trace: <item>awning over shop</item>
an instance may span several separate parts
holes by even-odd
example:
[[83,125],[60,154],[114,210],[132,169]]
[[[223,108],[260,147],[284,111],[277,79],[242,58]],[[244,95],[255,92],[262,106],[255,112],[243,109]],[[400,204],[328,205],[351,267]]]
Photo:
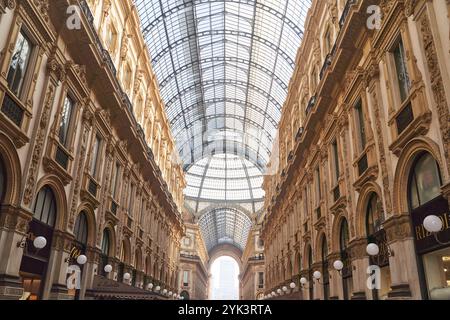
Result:
[[94,278],[92,289],[86,291],[86,297],[102,300],[104,299],[109,300],[167,300],[167,297],[163,296],[159,294],[129,285],[122,283],[97,275]]

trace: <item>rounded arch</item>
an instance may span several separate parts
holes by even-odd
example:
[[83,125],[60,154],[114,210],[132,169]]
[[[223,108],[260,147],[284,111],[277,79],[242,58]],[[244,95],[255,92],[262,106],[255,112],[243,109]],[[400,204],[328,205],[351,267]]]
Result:
[[411,140],[404,148],[396,167],[394,179],[394,187],[393,212],[396,214],[404,214],[409,212],[408,197],[407,190],[411,169],[418,155],[424,152],[428,152],[437,162],[441,172],[442,181],[447,181],[448,177],[445,168],[438,145],[432,140],[426,137],[422,137]]
[[228,244],[224,243],[226,244],[220,244],[216,246],[209,252],[209,256],[208,269],[210,268],[216,259],[222,256],[229,256],[233,258],[237,262],[239,267],[239,271],[242,272],[242,251],[234,245]]
[[142,248],[139,246],[138,246],[135,251],[135,255],[134,259],[135,265],[135,269],[139,271],[143,271],[142,254]]
[[102,244],[103,242],[103,238],[105,235],[105,233],[108,234],[109,238],[109,244],[108,248],[109,256],[111,257],[115,257],[116,255],[116,239],[115,230],[111,223],[108,222],[103,229],[102,236]]
[[94,247],[96,243],[96,220],[95,216],[94,209],[91,204],[90,204],[86,202],[81,204],[78,208],[77,212],[77,216],[75,217],[75,221],[76,221],[79,215],[83,213],[85,216],[87,220],[87,245]]
[[147,254],[145,260],[145,273],[150,276],[152,275],[152,263],[151,265],[152,260],[150,254]]
[[131,246],[130,240],[128,237],[124,237],[124,238],[121,243],[120,258],[120,259],[123,263],[130,264],[130,260]]
[[317,233],[316,239],[315,243],[316,243],[314,254],[315,257],[317,257],[316,261],[321,261],[322,253],[322,245],[324,238],[328,247],[328,245],[326,233],[324,228],[320,228]]
[[3,191],[3,199],[0,199],[4,204],[9,204],[13,205],[18,204],[20,192],[21,181],[22,177],[21,168],[21,163],[17,153],[16,148],[12,142],[7,136],[0,132],[0,161],[2,161],[4,173],[4,178],[6,182],[5,187]]
[[303,264],[303,269],[309,269],[310,265],[312,265],[314,262],[313,249],[311,243],[312,242],[307,242],[304,247],[304,252],[303,257],[304,255]]
[[333,222],[332,229],[331,243],[329,245],[333,252],[340,252],[340,243],[341,225],[343,220],[345,220],[348,224],[347,213],[345,210],[340,210],[335,217]]
[[299,251],[295,251],[294,257],[293,272],[295,274],[299,274],[301,266],[301,256]]
[[88,244],[88,234],[89,226],[86,212],[83,209],[78,215],[76,219],[74,230],[75,239],[76,241],[84,246]]
[[[380,186],[376,183],[371,181],[366,183],[362,189],[361,189],[356,208],[355,227],[356,237],[366,237],[366,225],[367,207],[371,198],[375,194],[378,198],[380,202],[382,198],[381,196],[382,192]],[[382,202],[381,205],[383,206]]]
[[[57,176],[53,175],[48,175],[43,177],[38,181],[37,185],[35,197],[44,186],[48,186],[52,191],[54,195],[56,203],[57,212],[54,230],[64,230],[66,229],[65,225],[67,220],[68,213],[68,209],[66,195],[64,187],[62,182]],[[36,199],[34,199],[33,204],[34,202]]]

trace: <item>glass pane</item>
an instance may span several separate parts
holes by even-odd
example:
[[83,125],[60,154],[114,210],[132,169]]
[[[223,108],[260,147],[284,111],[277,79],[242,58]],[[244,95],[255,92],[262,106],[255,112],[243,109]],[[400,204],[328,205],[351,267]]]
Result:
[[98,156],[101,140],[101,138],[97,135],[95,138],[92,154],[91,163],[91,176],[95,178],[96,177],[98,162]]
[[52,227],[55,225],[56,217],[56,203],[53,192],[48,186],[44,186],[39,192],[36,199],[33,211],[34,212],[33,217],[38,220]]
[[102,246],[101,251],[102,249],[102,254],[106,256],[109,256],[110,239],[109,235],[109,231],[106,229],[104,229],[103,234]]
[[[282,107],[287,95],[288,85],[294,69],[297,52],[303,37],[303,28],[311,0],[293,1],[184,1],[134,0],[152,59],[152,65],[156,75],[178,149],[187,171],[188,186],[184,194],[192,199],[231,201],[246,201],[255,203],[264,197],[261,177],[270,157]],[[219,159],[218,154],[227,154],[226,158]],[[253,168],[260,172],[252,174]],[[209,163],[209,157],[215,158]]]
[[[410,195],[412,208],[414,208],[418,205],[422,205],[435,198],[440,195],[441,181],[439,172],[436,161],[430,154],[426,153],[418,160],[413,171],[414,179],[412,179],[411,184],[414,183],[416,184],[410,186]],[[418,199],[418,204],[414,201]]]
[[359,101],[355,107],[357,119],[357,123],[359,132],[360,146],[360,152],[361,152],[365,149],[366,143],[366,137],[364,120],[364,116],[362,104],[361,100],[359,100]]
[[381,204],[377,195],[376,193],[372,194],[368,203],[366,221],[367,235],[371,235],[380,230],[381,224],[382,215],[381,208]]
[[87,220],[85,212],[81,212],[77,218],[75,225],[74,232],[76,241],[77,241],[85,245],[87,244]]
[[340,239],[340,243],[341,251],[345,251],[347,249],[349,241],[349,233],[347,221],[344,219],[341,223]]
[[29,60],[31,53],[32,47],[31,43],[21,30],[18,36],[12,57],[8,73],[7,78],[8,85],[10,89],[16,96],[20,96],[21,91],[23,84],[24,79],[26,74]]
[[396,68],[397,76],[400,92],[400,97],[403,102],[409,95],[411,85],[407,68],[406,57],[402,40],[400,39],[399,43],[394,50],[394,57]]
[[64,101],[64,103],[61,117],[59,133],[59,139],[61,143],[65,146],[66,146],[67,141],[67,137],[70,124],[72,115],[73,107],[74,104],[72,100],[69,96],[67,96]]

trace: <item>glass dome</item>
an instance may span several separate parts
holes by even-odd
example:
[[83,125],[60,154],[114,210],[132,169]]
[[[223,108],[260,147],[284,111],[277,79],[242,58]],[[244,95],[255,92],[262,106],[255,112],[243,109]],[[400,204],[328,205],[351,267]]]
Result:
[[262,189],[263,176],[261,171],[251,162],[239,156],[227,154],[220,154],[206,157],[196,162],[186,173],[187,187],[184,194],[188,197],[206,200],[233,201],[241,201],[248,200],[252,201],[264,198],[264,192]]

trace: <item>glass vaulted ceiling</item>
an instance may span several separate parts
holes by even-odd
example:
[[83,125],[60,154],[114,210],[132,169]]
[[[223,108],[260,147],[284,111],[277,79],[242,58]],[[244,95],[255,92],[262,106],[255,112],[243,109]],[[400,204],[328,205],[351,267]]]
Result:
[[296,54],[302,39],[304,21],[312,0],[134,0],[140,16],[143,34],[150,51],[153,67],[160,86],[160,90],[180,155],[184,165],[188,185],[185,193],[188,200],[205,201],[242,201],[254,202],[263,198],[262,177],[271,152],[283,104],[286,98],[289,81],[293,73]]

